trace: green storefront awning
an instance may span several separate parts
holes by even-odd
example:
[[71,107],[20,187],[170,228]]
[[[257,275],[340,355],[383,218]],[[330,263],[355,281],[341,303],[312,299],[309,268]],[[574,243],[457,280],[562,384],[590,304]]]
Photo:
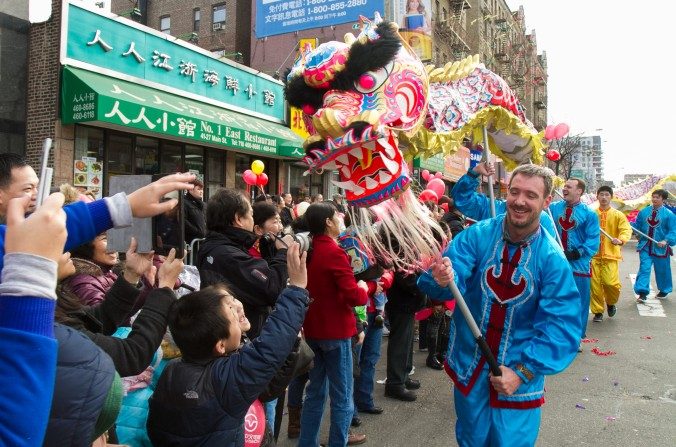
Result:
[[63,67],[61,106],[63,123],[95,122],[112,124],[164,136],[181,138],[201,143],[220,145],[262,154],[298,158],[303,156],[302,139],[287,127],[258,118],[248,116],[212,105],[115,78],[71,67]]

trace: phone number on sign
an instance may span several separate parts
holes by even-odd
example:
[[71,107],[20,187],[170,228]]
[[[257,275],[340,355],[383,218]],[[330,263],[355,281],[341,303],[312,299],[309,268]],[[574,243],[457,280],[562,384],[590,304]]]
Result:
[[349,8],[366,5],[367,0],[349,0],[344,2],[340,2],[332,3],[328,5],[320,5],[327,0],[309,0],[309,4],[314,4],[320,6],[314,6],[308,7],[308,14],[318,14],[330,11],[340,11],[344,9]]
[[94,119],[96,115],[94,110],[90,110],[92,111],[78,112],[74,113],[72,117],[73,120]]
[[73,112],[77,112],[93,110],[95,109],[95,103],[86,103],[82,104],[75,104],[73,107]]

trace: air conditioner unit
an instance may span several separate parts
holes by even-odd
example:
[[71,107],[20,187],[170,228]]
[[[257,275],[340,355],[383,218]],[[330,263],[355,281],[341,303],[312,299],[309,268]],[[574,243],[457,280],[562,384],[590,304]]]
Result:
[[222,23],[218,22],[220,23],[213,23],[212,27],[213,31],[220,30],[222,29]]

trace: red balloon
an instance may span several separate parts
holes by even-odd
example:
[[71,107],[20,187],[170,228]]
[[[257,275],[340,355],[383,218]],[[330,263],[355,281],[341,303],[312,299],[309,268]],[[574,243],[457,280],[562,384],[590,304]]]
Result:
[[434,178],[429,181],[427,185],[427,189],[430,190],[434,191],[436,193],[437,197],[444,195],[446,188],[444,181],[438,178]]
[[560,160],[561,156],[559,152],[556,150],[548,150],[546,154],[546,158],[550,160],[555,162],[559,160]]
[[257,184],[257,175],[252,171],[249,169],[245,171],[244,172],[242,176],[244,182],[248,185],[252,186]]
[[256,184],[259,186],[263,186],[267,185],[269,179],[266,173],[262,173],[257,176]]
[[430,173],[429,170],[425,169],[421,172],[421,174],[422,178],[426,181],[429,181],[430,177]]
[[555,125],[548,125],[546,127],[544,135],[545,139],[549,140],[553,140],[555,137]]
[[449,207],[448,203],[444,203],[439,206],[445,211],[443,212],[447,212],[449,211]]
[[568,134],[569,130],[569,126],[565,123],[560,123],[555,127],[554,132],[554,138],[558,140],[564,137]]
[[441,172],[436,172],[438,173],[435,173],[434,177],[438,179],[441,179],[443,175]]
[[438,195],[434,191],[427,189],[420,193],[419,198],[423,202],[427,201],[431,201],[435,203],[439,202],[438,201]]

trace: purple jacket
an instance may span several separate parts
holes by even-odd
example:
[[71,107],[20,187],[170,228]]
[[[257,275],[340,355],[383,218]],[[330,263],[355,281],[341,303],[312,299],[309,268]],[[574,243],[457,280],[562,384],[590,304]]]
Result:
[[98,265],[90,261],[79,258],[73,258],[73,262],[76,268],[76,273],[65,280],[71,290],[79,299],[82,304],[90,306],[99,303],[105,299],[105,295],[119,276],[110,269],[105,270]]

